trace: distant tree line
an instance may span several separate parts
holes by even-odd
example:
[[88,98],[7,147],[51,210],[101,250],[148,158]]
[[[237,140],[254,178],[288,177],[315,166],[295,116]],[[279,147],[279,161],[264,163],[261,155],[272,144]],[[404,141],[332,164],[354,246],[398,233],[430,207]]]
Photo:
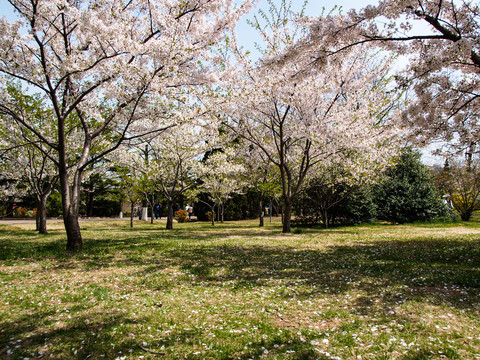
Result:
[[[410,149],[405,149],[396,161],[372,182],[368,183],[351,182],[346,175],[346,169],[339,165],[330,167],[310,180],[301,195],[294,204],[294,226],[314,226],[321,225],[327,228],[333,226],[366,223],[376,220],[385,221],[395,224],[432,221],[440,218],[470,220],[474,212],[480,209],[480,172],[475,161],[463,164],[447,160],[443,169],[432,168],[421,163],[420,152]],[[81,198],[81,215],[87,217],[117,217],[126,198],[118,168],[113,167],[108,171],[95,174],[83,183]],[[250,188],[241,193],[233,194],[223,205],[223,218],[217,220],[236,220],[259,218],[258,200],[260,191],[256,188]],[[187,203],[193,206],[195,219],[199,221],[209,221],[208,193],[199,193],[194,203],[183,196],[173,205],[175,210],[184,209]],[[263,203],[262,216],[282,216],[283,210],[282,201],[272,196],[265,196]],[[51,217],[62,216],[61,198],[58,189],[54,189],[47,202],[47,214]],[[25,195],[14,202],[15,207],[33,209],[36,203],[35,196]],[[166,201],[159,192],[153,195],[157,202],[162,204],[162,217],[166,216]],[[3,214],[7,214],[7,209],[12,209],[12,203],[4,202],[1,209]],[[141,204],[141,196],[137,198]],[[16,215],[11,211],[10,216]]]

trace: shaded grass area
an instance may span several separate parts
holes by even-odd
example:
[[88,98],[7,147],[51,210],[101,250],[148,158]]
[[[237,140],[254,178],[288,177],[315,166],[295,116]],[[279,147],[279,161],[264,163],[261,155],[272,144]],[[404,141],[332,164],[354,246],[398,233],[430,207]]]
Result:
[[480,223],[389,225],[380,224],[327,230],[303,229],[301,234],[282,235],[278,221],[259,229],[253,221],[232,222],[213,226],[203,223],[177,224],[173,231],[163,230],[164,224],[145,224],[138,221],[131,230],[127,221],[87,223],[83,229],[85,251],[72,254],[65,251],[65,236],[61,226],[53,227],[47,236],[36,234],[27,227],[0,226],[0,358],[109,359],[368,359],[480,359]]

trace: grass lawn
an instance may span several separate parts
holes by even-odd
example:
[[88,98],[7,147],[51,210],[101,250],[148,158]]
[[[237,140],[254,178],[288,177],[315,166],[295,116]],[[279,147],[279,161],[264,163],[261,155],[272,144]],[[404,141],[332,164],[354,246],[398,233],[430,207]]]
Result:
[[399,226],[373,225],[322,230],[303,230],[300,234],[283,235],[278,221],[271,224],[267,220],[265,228],[257,228],[257,221],[230,222],[213,226],[205,223],[176,224],[173,231],[164,230],[164,223],[151,224],[138,222],[130,230],[128,221],[82,223],[85,251],[71,255],[64,250],[66,239],[61,223],[50,225],[50,235],[35,234],[30,225],[0,227],[0,359],[7,359],[396,359],[480,359],[480,223],[422,224]]

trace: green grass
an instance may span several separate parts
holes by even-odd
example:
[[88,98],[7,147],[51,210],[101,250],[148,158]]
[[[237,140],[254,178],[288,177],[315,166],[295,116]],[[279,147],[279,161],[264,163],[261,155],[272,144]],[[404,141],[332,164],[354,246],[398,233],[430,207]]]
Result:
[[[297,234],[283,235],[278,221],[258,229],[256,221],[230,222],[213,226],[206,223],[175,224],[174,231],[163,230],[164,223],[149,224],[138,222],[130,230],[128,221],[82,223],[85,251],[72,254],[65,251],[65,235],[61,224],[51,224],[49,235],[38,235],[29,227],[0,226],[0,358],[13,359],[285,359],[480,359],[480,223],[418,224],[395,226],[380,224],[324,230],[303,228]],[[154,354],[145,350],[164,353]]]

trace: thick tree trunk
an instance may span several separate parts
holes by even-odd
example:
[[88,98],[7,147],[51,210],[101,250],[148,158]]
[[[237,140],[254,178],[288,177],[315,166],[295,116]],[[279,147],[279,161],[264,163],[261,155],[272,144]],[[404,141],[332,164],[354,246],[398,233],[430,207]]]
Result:
[[67,244],[66,249],[69,251],[75,251],[83,249],[83,240],[81,235],[80,226],[78,221],[80,200],[80,191],[81,173],[77,173],[74,181],[74,185],[70,187],[68,180],[68,173],[66,171],[60,173],[60,180],[62,200],[63,217],[67,238]]
[[168,200],[167,207],[167,218],[166,229],[168,230],[173,229],[173,223],[174,215],[173,206],[173,202],[169,201]]
[[283,227],[282,232],[285,233],[291,233],[291,220],[293,203],[292,199],[285,199],[285,202],[283,212]]
[[79,224],[78,219],[78,211],[75,215],[75,213],[64,214],[64,222],[67,235],[67,250],[71,251],[75,251],[83,249],[83,242],[82,238]]
[[466,222],[470,221],[470,219],[473,213],[473,211],[465,210],[461,212],[460,211],[460,216],[462,221],[466,221]]
[[321,211],[322,215],[322,219],[324,226],[325,229],[328,229],[329,227],[329,222],[328,213],[325,206]]
[[258,210],[259,212],[259,227],[263,227],[264,225],[264,215],[263,204],[262,197],[260,196],[258,204],[259,206]]
[[142,200],[142,203],[141,216],[140,220],[147,221],[148,221],[148,203],[146,199]]
[[49,191],[47,194],[43,194],[37,198],[38,202],[37,203],[37,213],[36,217],[37,221],[37,230],[38,230],[40,234],[47,234],[47,225],[46,210],[47,200],[50,193]]

